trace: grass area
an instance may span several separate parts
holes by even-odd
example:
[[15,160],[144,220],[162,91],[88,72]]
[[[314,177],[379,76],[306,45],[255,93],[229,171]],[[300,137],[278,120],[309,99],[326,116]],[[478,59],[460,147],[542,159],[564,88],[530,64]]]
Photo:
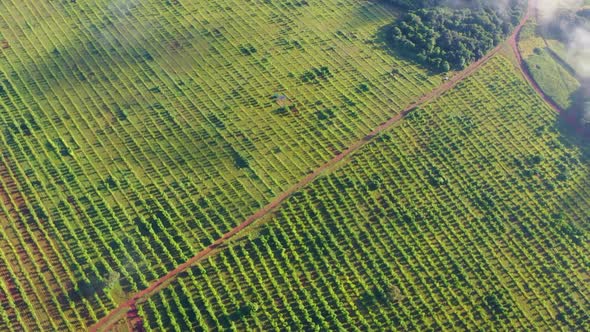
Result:
[[562,109],[569,109],[573,102],[572,97],[579,88],[580,84],[571,74],[558,63],[546,49],[536,49],[533,55],[526,58],[525,62],[534,79],[548,96]]
[[590,293],[586,285],[589,275],[590,150],[575,144],[556,130],[557,117],[515,71],[507,58],[495,57],[481,70],[442,97],[411,114],[407,119],[352,156],[343,167],[322,177],[293,196],[260,228],[195,268],[140,307],[148,330],[359,330],[582,330],[590,329],[587,309],[590,303]]
[[528,21],[523,27],[520,34],[519,47],[522,55],[525,59],[530,56],[534,55],[534,50],[538,48],[545,48],[545,43],[542,37],[537,35],[536,31],[537,25],[532,21]]
[[555,39],[547,39],[547,43],[551,49],[552,50],[559,56],[563,59],[567,61],[567,51],[566,47],[563,42],[560,41]]
[[81,330],[111,310],[124,295],[141,289],[239,223],[273,197],[439,83],[441,78],[428,75],[426,71],[388,52],[376,37],[381,28],[390,23],[398,14],[376,2],[349,0],[305,1],[123,1],[101,0],[89,2],[10,0],[0,2],[0,196],[2,200],[0,244],[0,330]]
[[518,46],[525,62],[533,78],[539,86],[560,108],[565,110],[571,107],[573,100],[573,96],[580,86],[580,84],[574,76],[562,65],[557,57],[563,59],[567,59],[565,48],[562,44],[555,40],[548,39],[546,43],[544,38],[538,33],[536,23],[530,20],[523,28],[521,32]]
[[[543,20],[548,25],[535,36],[545,38],[546,43],[545,47],[549,48],[560,63],[565,66],[570,73],[577,70],[584,72],[580,61],[584,58],[583,49],[580,45],[574,46],[568,51],[567,43],[574,45],[579,44],[581,36],[568,36],[568,34],[573,34],[577,29],[569,31],[565,30],[561,36],[556,32],[555,27],[560,25],[564,27],[573,24],[574,21],[557,23],[558,20],[563,20],[570,15],[572,20],[576,13],[579,16],[576,24],[580,25],[578,28],[583,29],[584,24],[582,18],[589,15],[583,13],[589,10],[583,9],[588,7],[587,3],[577,0],[560,0],[549,6],[541,6],[544,10],[540,8],[540,16],[546,16]],[[559,17],[565,13],[569,13],[567,16]]]

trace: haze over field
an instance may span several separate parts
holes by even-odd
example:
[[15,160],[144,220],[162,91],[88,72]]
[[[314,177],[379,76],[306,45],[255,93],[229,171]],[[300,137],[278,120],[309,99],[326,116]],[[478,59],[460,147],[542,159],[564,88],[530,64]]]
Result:
[[568,55],[573,61],[575,68],[581,76],[588,77],[590,76],[590,31],[584,28],[579,27],[570,32],[571,37],[567,46],[568,51]]
[[[568,39],[566,45],[569,59],[574,65],[580,75],[586,77],[590,76],[590,32],[586,27],[580,26],[574,26],[566,24],[561,24],[561,27]],[[538,0],[537,3],[540,15],[539,14],[540,23],[550,23],[557,19],[561,9],[568,8],[579,8],[584,5],[584,0],[563,0],[559,1],[551,0]]]

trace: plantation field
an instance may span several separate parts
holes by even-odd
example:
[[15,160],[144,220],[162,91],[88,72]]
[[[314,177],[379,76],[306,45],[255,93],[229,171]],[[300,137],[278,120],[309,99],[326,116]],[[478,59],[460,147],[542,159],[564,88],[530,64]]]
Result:
[[557,117],[524,81],[507,59],[497,55],[479,71],[442,97],[411,113],[406,119],[351,156],[341,168],[323,176],[288,199],[271,218],[191,270],[139,308],[148,330],[341,330],[510,330],[589,330],[589,260],[588,223],[590,219],[590,151],[556,129]]
[[7,0],[0,3],[0,227],[0,330],[80,330],[101,318],[118,303],[203,248],[317,166],[325,162],[441,82],[439,78],[385,50],[377,36],[398,14],[376,2],[349,0],[268,1],[136,0],[58,1]]

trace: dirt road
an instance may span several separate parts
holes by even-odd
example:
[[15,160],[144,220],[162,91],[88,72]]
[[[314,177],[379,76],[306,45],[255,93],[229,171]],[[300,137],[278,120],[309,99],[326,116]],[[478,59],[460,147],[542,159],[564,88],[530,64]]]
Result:
[[537,83],[533,78],[525,63],[519,48],[518,46],[518,42],[521,30],[526,22],[536,11],[536,4],[537,0],[529,0],[528,5],[527,13],[525,16],[525,20],[520,23],[515,30],[512,36],[508,40],[515,55],[519,65],[520,70],[525,78],[537,93],[557,114],[561,113],[561,108],[547,95],[543,91]]
[[[141,303],[167,285],[181,273],[208,256],[219,246],[256,221],[273,211],[292,194],[310,183],[328,169],[333,167],[372,140],[376,135],[397,123],[419,106],[440,96],[476,71],[501,49],[499,45],[481,59],[473,63],[462,71],[457,73],[446,82],[408,106],[401,112],[380,125],[361,139],[353,143],[349,147],[321,166],[316,169],[251,216],[191,258],[152,283],[149,287],[136,294],[129,300],[121,304],[89,329],[92,331],[102,331],[106,330],[119,320],[125,317],[125,315],[131,308],[135,308],[136,304]],[[508,40],[516,40],[516,35],[528,19],[531,12],[531,5],[515,31]]]

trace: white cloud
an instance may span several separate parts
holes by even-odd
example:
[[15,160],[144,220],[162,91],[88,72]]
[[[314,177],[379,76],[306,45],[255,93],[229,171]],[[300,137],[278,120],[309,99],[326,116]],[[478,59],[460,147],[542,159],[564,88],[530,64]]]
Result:
[[[568,39],[565,42],[567,49],[567,57],[569,61],[580,75],[586,77],[590,77],[590,31],[583,27],[570,24],[561,24],[561,29],[564,31],[563,35]],[[562,9],[575,9],[579,8],[584,4],[584,0],[537,0],[536,2],[539,15],[538,16],[540,23],[554,23]]]
[[586,77],[590,77],[590,31],[583,28],[576,28],[568,34],[569,36],[569,41],[567,47],[568,53],[568,57],[573,64],[576,70],[582,76]]

